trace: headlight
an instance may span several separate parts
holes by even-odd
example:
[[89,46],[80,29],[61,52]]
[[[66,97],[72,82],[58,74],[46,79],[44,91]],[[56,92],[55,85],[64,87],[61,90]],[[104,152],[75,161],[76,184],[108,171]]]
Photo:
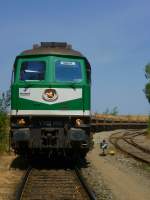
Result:
[[26,123],[24,119],[22,118],[23,119],[19,119],[17,122],[17,124],[21,126],[25,125],[25,123]]
[[76,126],[81,126],[79,125],[83,124],[83,120],[79,119],[76,119]]

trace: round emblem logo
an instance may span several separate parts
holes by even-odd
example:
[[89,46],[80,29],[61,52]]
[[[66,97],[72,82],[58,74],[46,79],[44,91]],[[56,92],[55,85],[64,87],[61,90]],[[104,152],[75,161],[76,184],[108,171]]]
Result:
[[46,89],[43,94],[42,96],[45,101],[50,101],[48,102],[55,101],[58,97],[58,95],[55,89]]

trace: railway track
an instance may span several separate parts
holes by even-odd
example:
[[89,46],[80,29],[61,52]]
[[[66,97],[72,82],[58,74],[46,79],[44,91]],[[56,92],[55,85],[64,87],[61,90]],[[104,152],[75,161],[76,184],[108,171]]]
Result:
[[127,130],[125,131],[118,131],[118,132],[111,135],[109,139],[112,144],[122,151],[126,153],[139,160],[147,163],[150,164],[150,151],[147,149],[141,146],[135,142],[134,138],[139,136],[140,135],[144,134],[146,132],[143,130]]
[[81,174],[78,168],[72,169],[42,169],[32,168],[32,167],[28,169],[23,181],[22,185],[20,188],[18,195],[17,200],[50,200],[48,199],[55,200],[96,200],[95,196],[94,195],[91,191]]

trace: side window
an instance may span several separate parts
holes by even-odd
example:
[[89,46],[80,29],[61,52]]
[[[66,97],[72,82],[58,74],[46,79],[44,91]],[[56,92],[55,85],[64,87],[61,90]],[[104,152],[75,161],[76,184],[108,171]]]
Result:
[[75,61],[71,62],[73,61],[56,61],[55,66],[55,80],[61,82],[81,82],[82,80],[82,75],[80,62]]
[[45,71],[46,67],[45,66],[45,62],[41,61],[26,61],[21,64],[20,76],[20,80],[26,81],[27,79],[27,81],[30,80],[44,80],[45,78]]

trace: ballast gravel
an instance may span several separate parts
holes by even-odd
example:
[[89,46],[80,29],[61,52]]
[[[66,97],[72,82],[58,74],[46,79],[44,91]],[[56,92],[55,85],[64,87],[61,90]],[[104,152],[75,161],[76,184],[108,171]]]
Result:
[[111,188],[108,188],[104,182],[102,177],[101,173],[96,170],[96,168],[91,164],[93,163],[88,163],[86,168],[82,168],[82,174],[86,181],[89,185],[93,192],[97,200],[115,200],[115,198],[112,193],[110,189]]

